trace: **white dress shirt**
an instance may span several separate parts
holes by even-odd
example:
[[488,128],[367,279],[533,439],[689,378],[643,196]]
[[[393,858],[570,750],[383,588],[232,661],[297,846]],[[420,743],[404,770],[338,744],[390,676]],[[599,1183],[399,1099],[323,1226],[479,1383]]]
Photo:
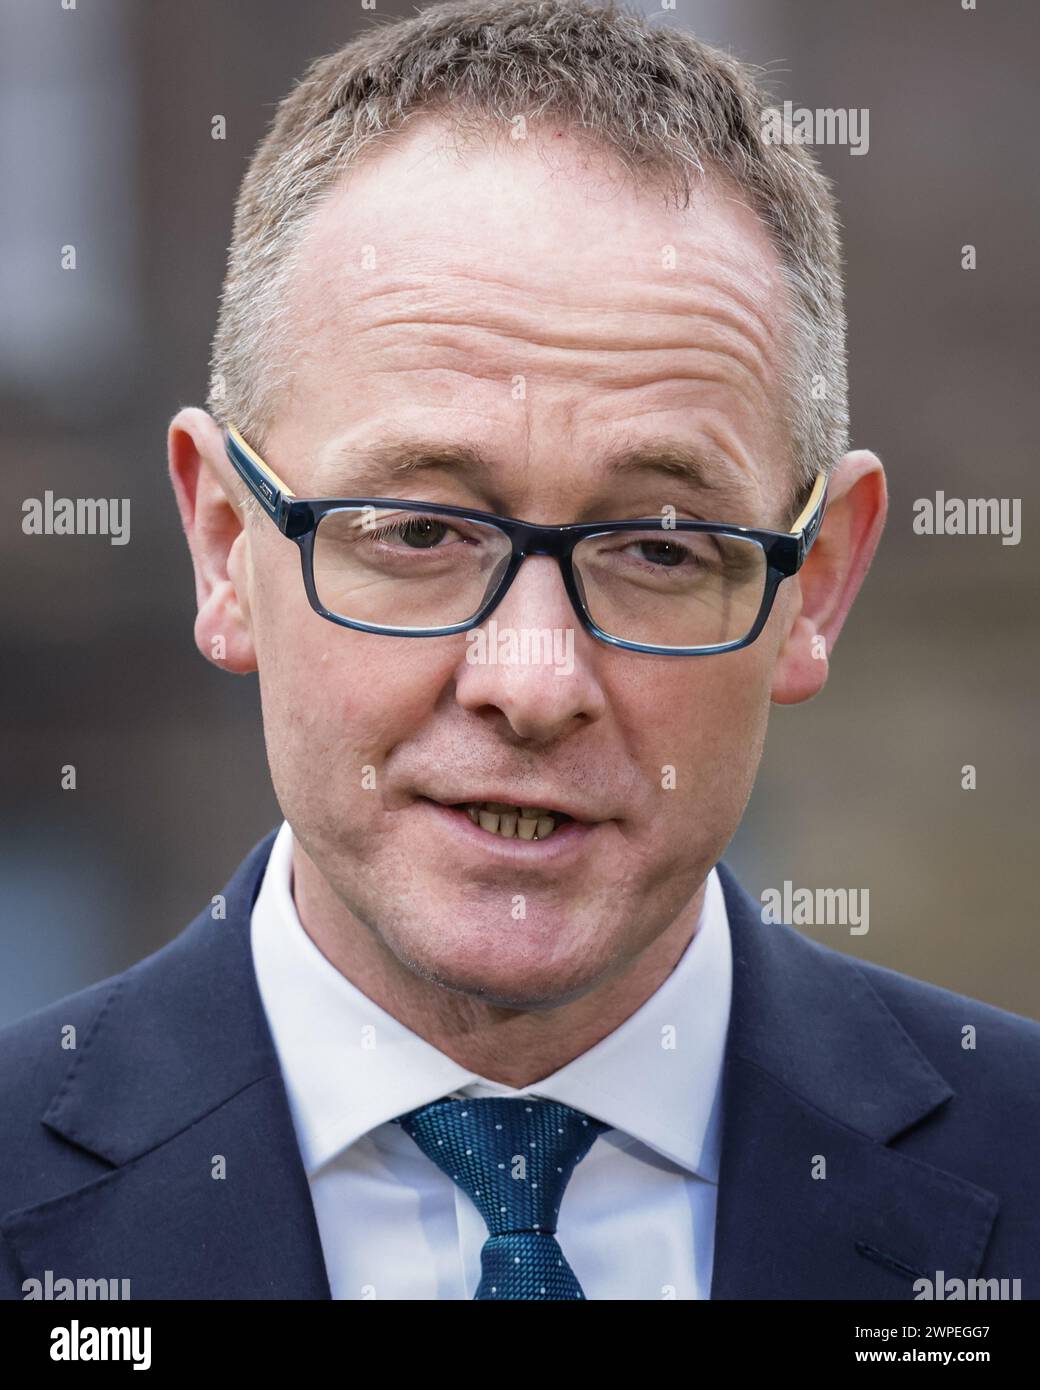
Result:
[[292,897],[292,831],[282,822],[251,917],[251,945],[258,986],[283,1074],[315,1213],[333,1299],[471,1300],[481,1277],[480,1255],[488,1230],[471,1199],[421,1151],[392,1118],[445,1095],[543,1097],[574,1107],[609,1125],[574,1171],[562,1199],[556,1237],[589,1300],[708,1299],[711,1285],[721,1122],[721,1075],[730,1008],[732,965],[730,934],[721,884],[714,868],[709,875],[699,927],[674,970],[642,1006],[600,1042],[546,1078],[519,1090],[490,1081],[458,1064],[379,1007],[333,966],[303,929]]

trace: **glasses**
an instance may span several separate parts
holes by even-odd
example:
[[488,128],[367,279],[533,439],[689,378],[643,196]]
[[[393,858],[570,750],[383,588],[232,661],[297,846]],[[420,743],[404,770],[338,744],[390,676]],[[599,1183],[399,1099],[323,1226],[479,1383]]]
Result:
[[600,641],[623,649],[659,655],[703,655],[741,649],[755,640],[767,621],[780,582],[799,571],[819,531],[827,503],[827,470],[818,473],[808,502],[789,533],[668,517],[540,526],[474,509],[392,497],[299,499],[230,424],[223,431],[229,461],[282,533],[300,547],[305,588],[312,609],[328,621],[356,630],[400,637],[429,637],[465,632],[482,624],[504,598],[526,557],[542,554],[557,559],[568,596],[583,627]]

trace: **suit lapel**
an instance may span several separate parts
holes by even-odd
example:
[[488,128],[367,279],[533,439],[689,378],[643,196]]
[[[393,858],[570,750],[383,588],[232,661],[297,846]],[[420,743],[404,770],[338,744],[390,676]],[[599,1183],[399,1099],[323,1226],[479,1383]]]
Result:
[[8,1215],[0,1228],[28,1278],[53,1270],[55,1277],[128,1278],[133,1299],[330,1298],[311,1199],[278,1063],[256,984],[250,945],[249,918],[274,836],[273,832],[254,849],[225,889],[226,919],[215,921],[207,910],[169,945],[120,976],[41,1121],[52,1131],[112,1166],[88,1185]]
[[889,1146],[903,1133],[944,1105],[954,1094],[849,957],[827,950],[785,926],[762,924],[759,909],[725,864],[719,864],[733,944],[733,1000],[723,1079],[723,1121],[712,1299],[914,1299],[913,1280],[944,1270],[964,1279],[976,1277],[998,1204],[993,1193]]

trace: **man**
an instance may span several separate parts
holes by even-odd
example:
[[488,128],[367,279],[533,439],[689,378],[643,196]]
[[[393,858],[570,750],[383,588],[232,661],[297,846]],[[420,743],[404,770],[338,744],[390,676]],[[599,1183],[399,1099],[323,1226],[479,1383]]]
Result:
[[536,1299],[917,1298],[941,1279],[1020,1279],[1023,1297],[1040,1297],[1040,1204],[1030,1170],[1037,1151],[1040,1026],[822,947],[764,916],[721,860],[751,793],[771,705],[813,697],[883,530],[887,496],[879,458],[848,447],[840,250],[833,200],[806,149],[764,137],[763,99],[742,67],[681,31],[587,4],[462,2],[378,27],[315,65],[282,104],[242,183],[214,351],[209,410],[182,408],[169,426],[170,471],[196,574],[198,649],[226,671],[258,674],[271,776],[285,819],[170,945],[127,971],[23,1021],[4,1036],[0,1286],[13,1299],[46,1274],[127,1278],[135,1298]]

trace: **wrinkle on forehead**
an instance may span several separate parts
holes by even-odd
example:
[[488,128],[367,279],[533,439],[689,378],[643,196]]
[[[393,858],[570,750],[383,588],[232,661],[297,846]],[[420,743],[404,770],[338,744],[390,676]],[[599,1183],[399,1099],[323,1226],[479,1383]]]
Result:
[[[301,245],[297,294],[319,311],[331,292],[341,309],[375,290],[381,280],[396,276],[399,289],[413,291],[441,276],[463,274],[510,292],[579,307],[592,289],[607,296],[636,276],[660,295],[693,272],[764,322],[776,317],[784,291],[777,252],[765,227],[746,204],[737,185],[719,172],[694,187],[688,209],[665,207],[652,184],[617,183],[615,165],[605,156],[590,177],[584,143],[570,138],[552,147],[555,171],[543,168],[540,141],[497,142],[494,150],[478,152],[474,166],[445,152],[440,131],[427,125],[413,130],[410,138],[347,170],[329,193]],[[671,247],[678,259],[674,269],[663,268]]]
[[686,377],[732,387],[755,412],[776,420],[789,316],[779,257],[765,228],[726,179],[714,177],[695,191],[688,209],[676,210],[631,182],[594,200],[587,180],[577,184],[531,160],[523,141],[460,163],[414,138],[349,171],[329,196],[306,236],[290,306],[300,347],[298,388],[307,396],[368,372],[470,371],[482,376],[523,374],[622,389]]
[[[355,328],[366,354],[390,346],[406,352],[411,328],[417,350],[428,351],[433,344],[482,355],[488,372],[539,365],[563,378],[587,378],[608,386],[615,378],[652,380],[662,371],[663,354],[697,353],[731,367],[729,375],[766,396],[778,387],[774,366],[775,334],[772,326],[724,283],[702,281],[695,287],[645,287],[635,280],[614,286],[587,305],[563,304],[529,287],[507,289],[497,282],[495,297],[481,297],[489,282],[464,269],[441,278],[434,288],[419,279],[393,278],[362,296]],[[343,319],[333,311],[317,334],[327,331]],[[536,349],[550,355],[540,365]]]

